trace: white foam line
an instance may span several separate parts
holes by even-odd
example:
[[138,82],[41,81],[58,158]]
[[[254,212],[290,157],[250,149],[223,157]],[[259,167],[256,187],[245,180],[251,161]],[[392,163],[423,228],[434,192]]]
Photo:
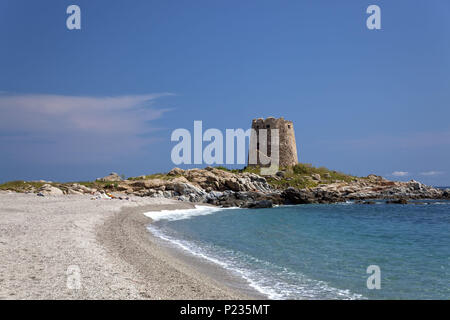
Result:
[[245,271],[237,268],[232,267],[229,263],[219,260],[207,254],[204,254],[201,249],[197,246],[190,243],[186,241],[176,239],[172,237],[166,235],[158,229],[152,226],[147,226],[148,230],[154,235],[158,237],[163,240],[167,241],[193,255],[204,259],[216,264],[222,267],[227,270],[237,273],[248,282],[250,286],[270,299],[281,299],[282,295],[268,287],[259,286],[256,281],[254,281],[247,275]]
[[[152,225],[147,227],[149,231],[159,238],[172,244],[194,255],[214,263],[237,274],[246,280],[252,288],[265,295],[270,299],[286,299],[289,294],[301,289],[297,287],[287,288],[285,283],[277,281],[268,281],[259,274],[247,269],[247,268],[230,263],[212,255],[193,243],[183,240],[174,238],[164,233],[160,228]],[[223,210],[234,209],[240,209],[236,207],[228,208],[222,208],[207,206],[195,205],[195,208],[189,209],[181,209],[154,211],[143,213],[154,221],[166,220],[173,221],[187,219],[197,216],[213,214]],[[357,294],[352,294],[347,290],[341,290],[330,287],[320,281],[316,281],[320,286],[327,291],[332,291],[336,294],[343,296],[348,299],[360,299],[364,297]],[[314,292],[310,292],[307,288],[303,287],[305,296],[310,295],[310,299],[315,297]],[[270,285],[265,284],[269,282]],[[282,293],[287,290],[288,292]]]
[[[160,228],[151,225],[147,227],[153,235],[178,247],[195,256],[202,258],[218,265],[238,275],[248,282],[249,286],[271,299],[286,299],[290,294],[294,294],[301,290],[304,298],[308,297],[314,299],[315,299],[318,292],[313,289],[309,289],[305,286],[299,287],[275,280],[266,279],[260,274],[231,262],[231,263],[224,261],[224,259],[217,258],[204,250],[202,248],[191,242],[175,238],[164,233]],[[341,290],[331,287],[330,287],[321,281],[313,281],[308,279],[308,282],[313,282],[318,289],[333,293],[346,299],[364,299],[364,297],[357,294],[353,294],[348,290]],[[261,262],[257,258],[252,258],[255,260]]]
[[186,219],[188,219],[192,217],[197,216],[212,214],[219,211],[224,210],[223,208],[195,205],[195,208],[189,209],[184,209],[166,210],[145,212],[144,215],[150,218],[154,221],[166,220],[171,221]]

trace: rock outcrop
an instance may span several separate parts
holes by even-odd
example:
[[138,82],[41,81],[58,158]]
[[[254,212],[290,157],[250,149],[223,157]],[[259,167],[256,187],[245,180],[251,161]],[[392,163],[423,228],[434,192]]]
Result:
[[412,180],[408,182],[400,182],[390,181],[378,176],[371,175],[366,178],[359,178],[351,182],[340,182],[323,185],[313,188],[301,189],[287,188],[282,193],[283,198],[285,198],[287,203],[295,204],[316,203],[330,203],[341,202],[349,200],[390,199],[394,201],[401,199],[437,199],[446,198],[446,191],[441,190],[428,186],[424,185],[419,182]]
[[143,196],[183,196],[194,199],[205,198],[207,194],[213,191],[218,192],[232,191],[233,192],[256,192],[267,193],[272,191],[273,189],[267,182],[265,178],[252,173],[248,173],[238,174],[214,168],[209,167],[204,169],[196,169],[184,170],[176,168],[170,171],[167,176],[172,178],[168,180],[164,179],[152,179],[126,180],[119,183],[117,187],[118,191],[122,191]]
[[93,194],[98,191],[97,190],[96,188],[90,188],[86,186],[78,184],[79,183],[74,183],[67,186],[63,187],[62,188],[64,193],[67,194]]
[[43,186],[38,189],[38,194],[43,195],[62,195],[64,194],[62,190],[49,184],[44,184]]
[[[168,173],[169,179],[145,179],[120,182],[117,188],[118,191],[141,196],[162,197],[174,198],[182,201],[199,202],[204,202],[223,207],[242,207],[251,208],[270,207],[274,205],[291,204],[326,203],[333,203],[353,200],[368,204],[373,203],[369,199],[391,199],[395,201],[399,199],[432,199],[445,197],[445,191],[426,186],[414,180],[407,182],[398,182],[390,181],[378,176],[372,175],[365,178],[357,178],[350,182],[339,182],[328,184],[323,184],[313,188],[297,189],[290,187],[283,190],[276,189],[270,185],[264,177],[251,173],[235,173],[215,168],[208,167],[204,169],[197,169],[183,170],[177,167]],[[320,175],[316,175],[311,178],[317,181],[321,179]]]
[[[403,204],[413,199],[450,199],[450,189],[442,190],[434,188],[413,180],[406,182],[389,181],[379,176],[373,175],[363,178],[353,178],[346,181],[337,180],[332,183],[324,183],[324,179],[330,179],[326,172],[322,175],[314,174],[308,177],[316,183],[322,183],[315,187],[298,189],[291,187],[280,187],[285,184],[271,185],[265,178],[253,173],[245,172],[233,172],[210,167],[203,169],[193,169],[185,170],[178,168],[174,168],[167,174],[159,174],[151,176],[142,176],[126,180],[122,180],[117,174],[113,173],[108,176],[86,184],[73,183],[57,184],[59,183],[43,184],[40,188],[29,189],[41,195],[60,195],[95,194],[99,192],[118,192],[127,195],[170,198],[185,201],[210,204],[223,207],[268,208],[276,205],[344,202],[349,200],[362,204],[373,204],[373,199],[385,199],[388,203]],[[284,172],[280,171],[273,176],[271,182],[279,182],[281,178],[287,183],[290,178],[284,178]],[[101,182],[115,182],[105,184]]]
[[102,178],[97,178],[96,181],[107,182],[112,182],[121,181],[123,180],[117,173],[113,172],[109,174],[109,175]]

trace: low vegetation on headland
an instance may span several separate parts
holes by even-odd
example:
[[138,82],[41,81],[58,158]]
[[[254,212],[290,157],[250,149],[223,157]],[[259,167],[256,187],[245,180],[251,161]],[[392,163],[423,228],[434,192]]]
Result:
[[449,199],[449,190],[441,190],[426,186],[416,181],[402,182],[389,181],[379,176],[371,175],[364,177],[358,177],[327,169],[323,167],[318,168],[308,164],[300,163],[292,167],[282,168],[270,176],[261,176],[259,167],[248,167],[241,169],[228,169],[224,167],[209,167],[202,169],[192,169],[184,170],[176,167],[167,173],[159,173],[126,178],[115,173],[105,177],[86,182],[71,182],[63,183],[43,181],[12,181],[0,185],[0,190],[9,190],[17,192],[33,192],[43,196],[48,195],[69,194],[90,194],[95,195],[108,194],[111,198],[113,193],[119,193],[123,195],[161,197],[193,202],[204,202],[220,206],[261,207],[268,207],[279,204],[328,203],[348,201],[365,201],[371,199]]
[[[327,184],[339,182],[351,182],[361,178],[328,169],[324,167],[317,168],[308,163],[300,163],[292,167],[282,168],[275,175],[265,176],[268,183],[276,189],[281,189],[289,187],[293,187],[299,189],[316,187],[322,184]],[[182,175],[180,174],[158,173],[127,178],[123,175],[113,173],[107,178],[102,178],[92,181],[82,181],[61,183],[41,180],[39,181],[27,181],[19,180],[6,182],[0,185],[0,190],[9,190],[17,192],[33,192],[47,183],[63,190],[75,183],[91,188],[113,191],[119,187],[119,183],[123,181],[133,181],[159,179],[170,181]],[[251,173],[260,175],[260,167],[246,167],[242,169],[231,169],[221,166],[217,166],[213,168],[236,174]]]
[[[311,188],[316,187],[322,184],[329,184],[339,182],[349,182],[365,178],[361,178],[322,167],[317,168],[307,163],[299,163],[294,166],[280,169],[276,175],[266,176],[267,182],[273,186],[273,187],[282,189],[284,188],[293,187],[298,189]],[[230,170],[224,167],[220,166],[215,168],[235,173],[249,172],[259,174],[261,169],[258,167],[246,167],[243,169],[238,169]]]

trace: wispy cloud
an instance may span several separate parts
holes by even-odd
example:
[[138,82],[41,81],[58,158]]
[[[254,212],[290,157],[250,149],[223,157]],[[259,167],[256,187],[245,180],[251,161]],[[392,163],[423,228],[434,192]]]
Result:
[[444,173],[443,171],[428,171],[426,172],[421,172],[420,175],[425,176],[433,176],[445,174]]
[[159,118],[170,109],[155,108],[154,104],[156,99],[171,94],[164,93],[160,94],[129,95],[106,97],[51,95],[0,95],[0,144],[11,152],[29,154],[33,151],[37,155],[59,156],[70,162],[70,155],[80,158],[101,158],[106,159],[119,153],[124,154],[141,148],[152,141],[150,133],[154,128],[148,122]]
[[409,175],[409,172],[403,171],[395,171],[390,175],[398,177],[404,177]]

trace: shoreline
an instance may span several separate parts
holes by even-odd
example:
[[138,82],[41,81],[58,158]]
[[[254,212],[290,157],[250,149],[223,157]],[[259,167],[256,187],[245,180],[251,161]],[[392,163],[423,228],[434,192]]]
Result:
[[[195,256],[154,235],[147,229],[148,225],[153,223],[152,219],[144,215],[144,213],[165,210],[194,209],[195,204],[182,202],[173,204],[145,206],[133,208],[125,208],[113,217],[107,220],[99,230],[98,235],[100,241],[111,250],[119,253],[120,257],[136,268],[146,281],[155,282],[155,275],[149,268],[149,257],[153,263],[164,265],[164,273],[171,273],[169,282],[157,276],[158,286],[165,287],[162,291],[169,289],[169,295],[164,299],[268,299],[264,295],[249,287],[245,280],[233,275],[227,270],[218,265]],[[128,246],[129,251],[120,250],[124,246]],[[188,292],[185,288],[189,287]]]
[[[152,210],[171,209],[192,207],[192,204],[173,200],[152,198],[132,197],[128,201],[116,200],[91,200],[91,196],[83,195],[67,195],[39,197],[34,194],[0,192],[0,255],[2,259],[0,266],[0,299],[27,299],[48,300],[73,299],[77,300],[92,299],[202,299],[249,299],[253,297],[237,290],[233,290],[214,278],[213,268],[209,268],[211,274],[196,268],[162,246],[146,228],[150,220],[142,213]],[[72,285],[74,279],[79,282],[79,287]],[[224,275],[217,279],[227,279]],[[223,275],[219,270],[216,274]]]
[[[130,200],[92,200],[90,195],[67,195],[39,197],[34,194],[0,192],[0,255],[2,259],[0,266],[0,299],[198,299],[269,299],[265,295],[253,288],[248,281],[220,265],[177,247],[152,234],[147,228],[153,222],[144,212],[193,208],[196,204],[161,198],[130,197]],[[69,271],[74,266],[79,269],[80,288],[73,289],[67,285],[73,275]]]

